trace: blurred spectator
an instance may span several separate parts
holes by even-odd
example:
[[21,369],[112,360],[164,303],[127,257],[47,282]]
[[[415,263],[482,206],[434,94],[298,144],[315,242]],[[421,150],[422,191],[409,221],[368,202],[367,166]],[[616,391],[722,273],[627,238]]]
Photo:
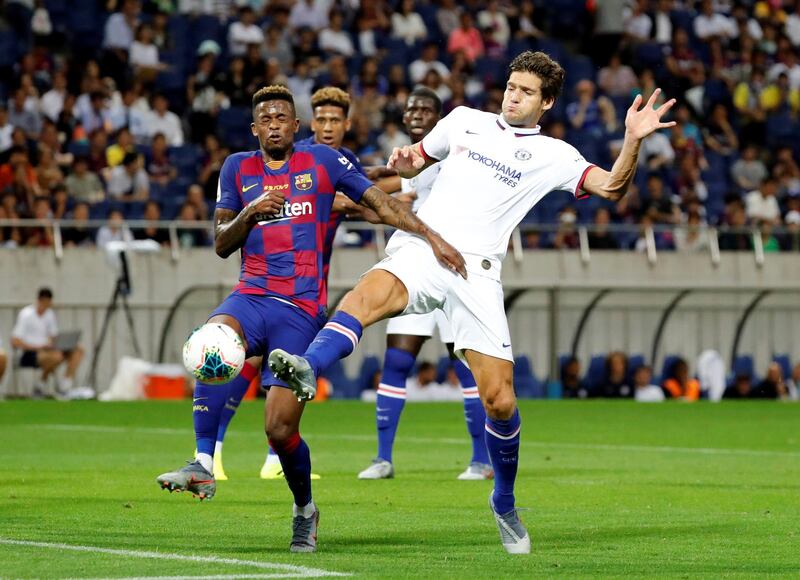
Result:
[[138,0],[123,0],[120,11],[113,14],[107,20],[105,25],[103,46],[107,49],[117,51],[120,59],[119,63],[127,64],[127,54],[134,40],[134,32],[138,24],[138,17],[140,10],[140,6]]
[[64,105],[65,98],[67,94],[67,79],[66,74],[60,70],[54,73],[51,89],[44,93],[40,101],[40,107],[43,114],[49,119],[55,123],[58,119]]
[[714,4],[712,0],[701,0],[700,4],[699,13],[694,19],[693,26],[695,36],[700,40],[707,42],[712,39],[719,39],[726,43],[728,39],[738,36],[738,31],[735,21],[728,17],[720,13],[714,11]]
[[289,16],[289,26],[295,30],[303,27],[307,27],[313,30],[319,31],[328,25],[328,10],[330,6],[330,2],[326,0],[298,0],[292,7]]
[[618,51],[624,30],[624,20],[622,16],[628,4],[627,0],[595,0],[594,5],[594,34],[592,40],[593,51],[592,56],[596,63],[601,64],[607,63],[611,54]]
[[719,236],[719,249],[725,251],[746,251],[751,249],[752,245],[752,238],[750,233],[746,230],[747,222],[745,210],[741,201],[737,200],[737,202],[731,205],[728,215],[728,225],[733,231],[728,230],[727,228],[722,230]]
[[514,37],[519,40],[529,41],[542,38],[546,35],[540,28],[539,20],[535,13],[536,8],[535,3],[531,0],[523,0],[520,4],[514,19],[511,24],[514,31]]
[[483,55],[485,50],[480,31],[474,26],[472,15],[468,12],[462,12],[459,17],[459,26],[449,35],[447,47],[448,52],[452,55],[461,51],[471,64]]
[[50,191],[52,214],[52,218],[56,220],[65,219],[68,211],[72,205],[72,201],[69,197],[68,193],[64,184],[57,184]]
[[[196,72],[187,79],[187,99],[190,105],[189,122],[191,129],[192,140],[196,142],[202,141],[207,135],[214,133],[216,126],[216,117],[221,109],[226,109],[230,107],[230,100],[226,94],[225,89],[240,89],[239,84],[244,84],[243,60],[239,58],[232,59],[232,69],[242,68],[241,72],[232,72],[215,77],[215,55],[213,51],[199,54]],[[216,85],[222,84],[221,91]]]
[[330,24],[319,33],[319,48],[328,53],[335,53],[349,58],[353,56],[355,51],[350,35],[343,29],[343,16],[340,11],[335,10],[330,13]]
[[399,10],[391,15],[392,32],[392,36],[404,40],[408,46],[413,46],[417,41],[422,41],[429,35],[425,24],[420,14],[415,11],[414,0],[401,0]]
[[616,351],[608,354],[605,363],[605,373],[602,381],[594,395],[609,398],[627,398],[633,396],[633,390],[628,381],[628,362],[627,357],[623,352]]
[[608,231],[608,227],[611,222],[611,215],[608,209],[601,207],[596,210],[594,221],[594,228],[588,234],[588,241],[590,249],[599,249],[604,250],[619,249],[619,244],[615,237]]
[[758,221],[759,230],[762,246],[764,253],[774,253],[780,251],[780,245],[777,239],[773,234],[773,230],[774,222],[766,219],[763,219]]
[[505,51],[511,36],[510,28],[507,16],[500,8],[499,0],[489,0],[486,4],[486,9],[478,13],[477,21],[480,29],[487,31],[487,35],[491,41]]
[[774,223],[779,223],[781,215],[779,206],[776,196],[778,188],[778,183],[773,177],[767,177],[758,189],[750,192],[745,196],[746,214],[751,221],[764,220]]
[[111,169],[107,184],[108,198],[118,201],[132,202],[146,200],[149,195],[149,183],[147,175],[141,165],[140,156],[135,153],[127,153],[122,164]]
[[696,379],[690,378],[688,364],[684,359],[680,358],[672,365],[670,372],[670,377],[665,380],[663,386],[665,392],[670,398],[688,401],[695,401],[699,399],[700,393],[700,388],[699,383]]
[[650,171],[657,171],[670,164],[675,160],[675,152],[668,137],[662,132],[654,132],[641,142],[638,162],[641,167],[645,167]]
[[78,114],[78,120],[83,130],[90,134],[97,130],[110,131],[112,127],[111,112],[104,92],[100,90],[94,90],[88,96],[88,100],[82,101],[80,97],[76,107]]
[[8,111],[4,104],[0,103],[0,162],[4,162],[6,154],[12,148],[12,134],[15,127],[8,122]]
[[13,98],[9,100],[7,111],[8,119],[8,123],[23,130],[27,138],[33,140],[37,139],[40,131],[42,120],[38,111],[27,108],[25,104],[27,96],[24,89],[19,88],[13,92]]
[[436,382],[436,366],[426,360],[419,364],[416,376],[409,377],[406,383],[406,388],[407,400],[412,402],[449,401],[461,400],[461,393],[460,389],[442,385]]
[[262,30],[256,23],[256,16],[252,8],[247,5],[243,5],[239,10],[239,20],[232,22],[228,29],[228,49],[231,56],[241,56],[245,54],[248,44],[254,44],[261,45],[264,40],[264,35]]
[[794,196],[800,195],[800,167],[794,159],[793,149],[789,146],[784,146],[778,148],[774,156],[774,164],[772,168],[772,176],[779,182],[779,197]]
[[682,92],[692,86],[692,78],[697,70],[702,68],[702,64],[695,52],[691,49],[690,39],[687,31],[682,28],[675,28],[673,33],[672,46],[667,50],[667,55],[664,61],[668,71],[674,78],[677,90]]
[[566,110],[567,117],[573,129],[582,131],[586,131],[597,137],[601,136],[603,132],[603,124],[600,112],[599,102],[608,100],[604,97],[595,98],[595,85],[590,79],[583,79],[576,84],[575,91],[577,96],[577,100],[568,104]]
[[[52,225],[44,225],[28,228],[26,230],[25,246],[30,247],[52,247],[54,242]],[[38,196],[34,199],[31,218],[37,220],[52,221],[52,208],[49,198],[44,196]]]
[[723,399],[744,399],[749,398],[752,388],[751,378],[749,374],[737,374],[734,379],[733,384],[726,389],[723,395]]
[[659,386],[652,383],[652,371],[650,366],[643,365],[635,369],[633,377],[634,387],[634,397],[637,402],[644,402],[648,403],[663,402],[665,398],[663,390]]
[[180,118],[173,112],[168,110],[169,102],[166,96],[162,94],[156,94],[153,98],[153,110],[147,122],[148,136],[152,136],[158,133],[163,133],[167,140],[169,146],[174,147],[182,146],[184,142],[183,130]]
[[392,152],[395,147],[401,147],[411,144],[411,140],[405,132],[401,131],[396,123],[392,122],[387,122],[384,131],[378,138],[378,143],[381,148],[382,153],[385,159],[389,158]]
[[411,63],[408,70],[410,81],[415,84],[422,82],[428,71],[432,69],[436,70],[443,79],[448,79],[450,72],[446,65],[439,60],[438,45],[432,42],[424,44],[422,52],[419,58]]
[[28,210],[32,209],[34,198],[42,193],[38,183],[35,170],[29,159],[28,151],[24,147],[15,146],[11,149],[8,162],[0,166],[0,191],[9,191],[15,195],[19,205]]
[[730,158],[737,152],[739,145],[738,138],[730,122],[728,108],[722,103],[716,103],[711,110],[710,118],[706,124],[703,131],[705,147],[723,156]]
[[147,23],[140,23],[136,30],[135,39],[132,43],[130,48],[129,61],[136,78],[145,82],[153,82],[158,72],[166,70],[167,66],[160,61],[159,50],[154,41],[154,32],[152,26]]
[[652,21],[648,13],[648,6],[646,0],[635,0],[632,6],[625,9],[623,13],[625,40],[625,45],[634,46],[647,41],[651,38],[652,28]]
[[765,378],[754,387],[750,393],[750,398],[767,399],[784,399],[788,398],[788,389],[783,377],[781,367],[778,363],[773,362],[769,364]]
[[747,144],[744,148],[742,152],[741,158],[734,163],[731,168],[731,175],[736,185],[743,190],[747,191],[757,189],[768,176],[767,166],[758,158],[758,148],[752,144]]
[[655,173],[651,173],[647,178],[645,195],[641,205],[641,213],[648,215],[654,224],[678,224],[681,216],[679,207],[673,201],[671,192],[666,191],[663,180],[659,174]]
[[89,205],[85,202],[78,202],[74,207],[70,219],[79,222],[72,226],[62,228],[62,242],[65,247],[81,246],[85,247],[94,245],[94,240],[95,232],[86,225],[90,217]]
[[68,171],[74,163],[74,155],[67,151],[65,151],[55,124],[51,120],[46,120],[43,125],[39,141],[39,150],[49,149],[53,156],[55,163],[61,168]]
[[[206,244],[206,235],[202,229],[194,228],[177,228],[177,234],[179,243],[182,248],[200,247]],[[200,225],[197,209],[193,204],[186,202],[181,206],[176,220],[187,222],[196,222]]]
[[89,171],[87,157],[76,158],[72,173],[66,178],[65,183],[69,195],[76,200],[91,203],[95,203],[103,200],[105,196],[102,184],[97,174]]
[[709,246],[708,234],[707,229],[703,223],[698,212],[694,211],[688,213],[686,223],[676,228],[674,235],[674,242],[676,251],[691,252],[698,252],[707,250]]
[[107,224],[100,227],[97,234],[96,243],[98,247],[103,248],[111,241],[124,241],[128,242],[133,240],[133,236],[128,228],[124,223],[124,217],[122,212],[118,209],[111,209],[108,213],[108,219]]
[[796,48],[800,47],[800,4],[795,0],[794,7],[794,11],[786,17],[784,32],[791,42],[792,45]]
[[266,33],[266,38],[261,48],[261,57],[265,62],[272,59],[277,60],[282,70],[290,70],[293,62],[293,58],[291,46],[288,40],[282,33],[281,29],[274,22],[268,26]]
[[449,38],[452,32],[458,28],[459,24],[459,17],[461,10],[458,6],[455,0],[441,0],[436,15],[437,24],[444,37]]
[[565,398],[578,398],[583,399],[587,398],[589,394],[587,389],[581,379],[581,371],[580,362],[575,356],[570,356],[562,363],[560,376],[562,388],[562,396]]
[[177,170],[170,162],[166,140],[163,134],[158,133],[154,135],[150,153],[147,159],[146,170],[151,182],[165,185],[177,177]]
[[553,242],[553,249],[575,249],[579,247],[579,240],[576,226],[577,216],[573,207],[566,207],[559,213],[559,224]]
[[629,97],[634,89],[638,86],[638,80],[630,66],[622,64],[620,53],[614,53],[611,57],[608,64],[601,69],[598,74],[598,87],[607,95],[613,97]]
[[800,363],[796,363],[791,372],[791,377],[788,378],[786,382],[788,391],[791,399],[797,400],[800,389]]
[[186,204],[189,204],[193,206],[198,220],[205,221],[210,219],[208,206],[203,189],[199,184],[193,184],[188,187],[186,198]]
[[674,6],[674,0],[657,0],[655,9],[652,15],[653,23],[653,29],[652,38],[659,46],[666,46],[670,44],[673,36],[672,13]]
[[127,127],[122,127],[116,135],[116,142],[106,149],[106,161],[108,167],[114,167],[121,164],[128,153],[135,153],[136,149],[133,137],[130,131]]
[[56,185],[60,185],[64,183],[64,175],[54,158],[52,150],[49,147],[43,146],[40,149],[38,163],[36,170],[36,175],[37,181],[42,191],[47,191],[51,189]]
[[[133,230],[134,239],[145,240],[149,239],[155,241],[161,245],[169,245],[170,241],[169,231],[165,227],[149,226],[142,228],[137,228]],[[158,202],[154,200],[148,200],[145,204],[144,208],[143,219],[149,221],[156,222],[161,220],[161,208]]]
[[0,335],[0,383],[2,383],[6,368],[7,364],[8,356],[6,352],[3,348],[2,342],[2,338]]

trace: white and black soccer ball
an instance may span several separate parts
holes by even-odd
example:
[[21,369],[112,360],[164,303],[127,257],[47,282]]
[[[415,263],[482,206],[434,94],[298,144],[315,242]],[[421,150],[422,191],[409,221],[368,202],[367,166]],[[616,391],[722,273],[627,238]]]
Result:
[[199,381],[209,384],[225,384],[234,379],[242,370],[246,356],[244,346],[240,337],[230,326],[217,323],[207,323],[195,329],[184,344],[183,351],[183,362],[187,371]]

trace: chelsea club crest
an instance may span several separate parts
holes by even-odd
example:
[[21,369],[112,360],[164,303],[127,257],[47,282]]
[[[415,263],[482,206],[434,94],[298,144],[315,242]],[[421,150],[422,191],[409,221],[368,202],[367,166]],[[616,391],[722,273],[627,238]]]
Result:
[[530,152],[524,149],[517,149],[514,154],[516,159],[520,161],[525,161],[529,160],[532,156]]

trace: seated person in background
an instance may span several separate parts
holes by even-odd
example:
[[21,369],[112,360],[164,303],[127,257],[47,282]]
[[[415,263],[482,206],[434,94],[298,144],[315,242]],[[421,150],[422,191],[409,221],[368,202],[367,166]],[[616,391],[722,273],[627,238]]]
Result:
[[126,153],[122,164],[110,169],[107,186],[109,199],[119,201],[145,201],[149,196],[149,182],[147,174],[141,166],[139,155],[135,153]]
[[90,217],[90,210],[89,205],[85,202],[79,202],[74,207],[69,218],[79,223],[73,226],[62,228],[62,238],[64,247],[79,246],[90,246],[94,245],[95,230],[85,225],[88,221]]
[[637,402],[663,402],[665,398],[663,390],[659,386],[652,383],[652,369],[647,365],[642,365],[637,368],[634,373],[634,397]]
[[765,377],[750,393],[750,398],[769,399],[784,399],[788,398],[788,390],[782,375],[781,367],[778,363],[772,362],[768,367],[767,373]]
[[605,362],[605,376],[602,382],[598,387],[597,392],[592,394],[595,396],[610,398],[631,397],[633,393],[627,379],[627,369],[628,365],[626,355],[621,352],[618,351],[609,353]]
[[115,241],[124,241],[128,242],[133,239],[130,230],[125,226],[123,213],[118,209],[111,209],[108,214],[108,220],[106,225],[100,227],[97,234],[96,243],[98,247],[103,248],[110,242]]
[[2,381],[5,371],[7,364],[7,355],[5,351],[2,346],[2,340],[0,340],[0,383]]
[[151,181],[163,185],[165,185],[177,177],[177,170],[171,163],[169,159],[166,138],[162,133],[158,133],[153,136],[150,155],[149,154],[146,169]]
[[12,334],[11,343],[14,348],[22,351],[19,363],[21,367],[41,368],[43,374],[34,387],[40,392],[44,392],[47,379],[62,363],[67,362],[67,367],[64,378],[58,388],[63,392],[73,388],[75,374],[83,356],[83,349],[79,346],[70,351],[62,351],[53,347],[53,342],[58,333],[58,329],[55,314],[51,308],[53,299],[52,291],[48,288],[40,288],[36,303],[26,306],[19,313]]
[[561,367],[561,373],[562,395],[565,398],[577,398],[584,399],[588,397],[588,390],[580,378],[581,374],[580,362],[577,357],[571,356],[565,360]]
[[750,397],[750,393],[752,389],[751,377],[748,375],[740,374],[735,377],[733,384],[726,389],[723,396],[724,399],[745,399]]
[[462,399],[461,390],[443,386],[436,382],[436,366],[426,360],[419,364],[417,375],[408,379],[406,385],[407,400],[410,402],[449,401],[459,401]]
[[[155,226],[147,226],[147,227],[133,230],[134,239],[144,240],[148,239],[156,241],[159,245],[169,245],[170,241],[169,231],[166,227],[166,223]],[[144,220],[156,222],[161,220],[161,209],[159,203],[154,200],[148,200],[145,205],[143,216]]]
[[696,379],[690,378],[688,364],[684,359],[678,359],[673,365],[671,372],[671,377],[665,380],[663,386],[665,392],[670,398],[691,401],[698,401],[700,394],[700,387],[699,383]]

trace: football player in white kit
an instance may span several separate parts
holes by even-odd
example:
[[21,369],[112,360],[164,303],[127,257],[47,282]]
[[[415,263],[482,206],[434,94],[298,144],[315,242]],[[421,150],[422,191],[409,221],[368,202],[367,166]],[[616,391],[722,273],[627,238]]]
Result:
[[564,69],[545,53],[525,51],[512,60],[500,115],[459,107],[449,114],[419,143],[394,150],[387,165],[409,179],[432,164],[442,161],[439,175],[425,204],[419,209],[419,217],[446,237],[464,255],[465,267],[441,268],[430,248],[415,236],[397,232],[387,246],[387,257],[370,270],[341,302],[338,310],[300,358],[276,349],[269,354],[269,367],[292,387],[298,398],[313,398],[316,374],[337,359],[348,355],[357,345],[363,327],[396,314],[425,313],[441,308],[452,325],[456,352],[465,358],[475,377],[486,414],[486,441],[495,475],[494,489],[488,500],[506,552],[518,554],[530,553],[530,538],[515,509],[514,487],[518,458],[520,423],[512,382],[513,360],[500,276],[501,264],[512,231],[538,201],[552,190],[571,190],[577,195],[591,194],[612,200],[621,200],[633,179],[642,140],[655,131],[676,124],[660,121],[676,101],[670,100],[657,108],[653,107],[661,92],[657,89],[642,108],[642,96],[637,96],[626,113],[623,147],[610,172],[587,162],[575,148],[560,140],[541,135],[538,121],[553,105],[563,85]]
[[[423,344],[437,329],[441,340],[446,344],[452,363],[461,383],[465,420],[472,444],[472,455],[468,468],[457,477],[461,480],[478,480],[491,479],[494,473],[489,460],[484,434],[485,414],[473,375],[464,363],[454,355],[452,334],[449,323],[441,309],[425,314],[410,314],[389,319],[387,330],[387,345],[380,384],[377,391],[376,416],[378,447],[377,456],[368,467],[359,473],[358,479],[385,479],[394,477],[392,454],[395,436],[406,398],[406,383]],[[413,143],[418,143],[431,131],[441,118],[442,103],[437,94],[427,87],[418,87],[408,95],[402,120]],[[442,164],[434,164],[410,179],[397,178],[402,194],[415,195],[412,208],[416,212],[427,198]]]

